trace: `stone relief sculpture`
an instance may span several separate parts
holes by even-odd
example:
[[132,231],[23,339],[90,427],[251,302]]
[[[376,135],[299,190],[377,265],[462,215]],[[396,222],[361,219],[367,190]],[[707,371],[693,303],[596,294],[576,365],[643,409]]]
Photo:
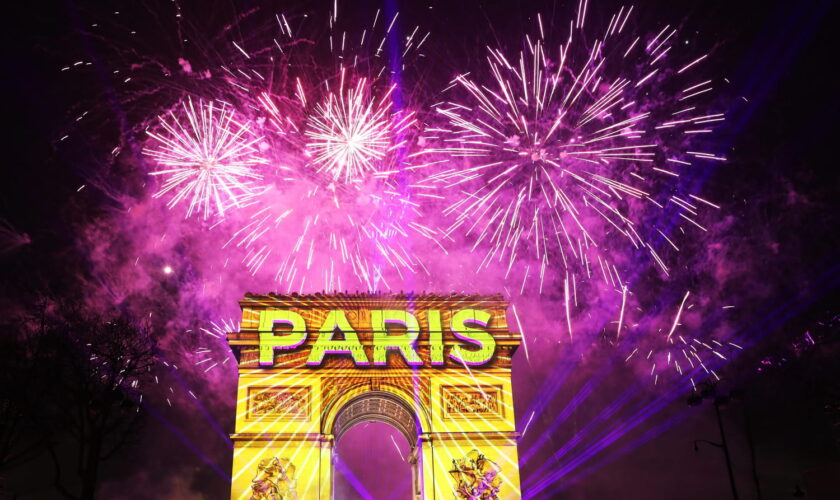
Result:
[[252,493],[250,500],[297,500],[295,472],[296,468],[289,459],[273,457],[260,460],[256,475],[252,481],[251,487]]
[[500,475],[501,468],[495,463],[489,460],[477,450],[473,449],[462,459],[453,459],[453,468],[449,471],[456,482],[455,494],[457,499],[470,500],[498,500],[502,479]]

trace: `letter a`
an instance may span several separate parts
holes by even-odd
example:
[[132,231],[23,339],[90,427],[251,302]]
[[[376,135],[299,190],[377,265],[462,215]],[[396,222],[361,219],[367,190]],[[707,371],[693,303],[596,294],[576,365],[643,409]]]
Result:
[[[318,366],[322,364],[325,355],[329,353],[350,353],[356,365],[369,365],[369,361],[359,340],[356,333],[350,324],[342,310],[330,310],[320,329],[318,338],[314,345],[306,362],[307,366]],[[333,340],[334,330],[339,330],[344,334],[345,340]]]

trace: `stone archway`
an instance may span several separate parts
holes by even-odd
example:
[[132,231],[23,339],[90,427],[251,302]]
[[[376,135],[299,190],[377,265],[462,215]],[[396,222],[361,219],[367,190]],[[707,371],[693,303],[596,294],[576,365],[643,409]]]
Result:
[[227,334],[238,363],[238,380],[231,498],[235,500],[331,500],[335,441],[356,423],[373,420],[389,423],[406,437],[412,449],[414,497],[419,500],[469,499],[512,500],[521,499],[511,376],[512,357],[521,340],[519,334],[509,331],[506,316],[507,303],[500,296],[347,294],[283,295],[248,295],[241,301],[242,319],[240,331]]
[[[418,426],[420,422],[413,409],[406,404],[401,398],[389,392],[383,391],[371,391],[353,397],[337,410],[331,432],[326,431],[334,436],[335,443],[339,441],[344,433],[356,425],[365,422],[375,421],[387,423],[398,430],[406,438],[411,450],[408,460],[412,467],[412,498],[420,500],[421,496],[421,474],[418,467],[419,459],[418,443],[420,435]],[[332,474],[333,479],[335,475],[334,468]]]

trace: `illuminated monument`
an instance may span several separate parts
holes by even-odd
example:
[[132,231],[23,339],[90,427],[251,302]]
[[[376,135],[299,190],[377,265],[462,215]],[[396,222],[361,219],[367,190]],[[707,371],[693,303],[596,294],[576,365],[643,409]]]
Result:
[[228,334],[228,340],[237,357],[239,369],[232,478],[232,500],[331,499],[332,495],[334,441],[355,424],[368,421],[386,422],[404,434],[412,448],[413,494],[416,499],[517,499],[521,498],[511,380],[511,357],[520,343],[520,335],[509,331],[506,319],[507,302],[499,296],[338,294],[292,295],[248,295],[240,302],[242,313],[241,331]]

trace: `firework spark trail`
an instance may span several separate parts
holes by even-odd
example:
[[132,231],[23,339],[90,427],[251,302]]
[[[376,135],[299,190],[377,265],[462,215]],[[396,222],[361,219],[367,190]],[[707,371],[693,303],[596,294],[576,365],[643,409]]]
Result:
[[622,323],[623,323],[625,309],[627,292],[627,285],[622,286],[622,299],[621,306],[616,334],[616,338],[619,338],[621,334]]
[[[589,278],[598,264],[605,283],[620,291],[624,284],[617,267],[626,252],[614,250],[622,239],[633,250],[644,250],[666,276],[670,268],[649,241],[650,234],[666,236],[655,228],[644,228],[640,215],[654,209],[677,209],[684,221],[702,230],[699,205],[719,207],[694,195],[676,195],[670,183],[695,160],[725,160],[714,154],[690,150],[693,137],[711,132],[713,125],[725,119],[721,113],[704,112],[696,101],[713,89],[712,80],[697,82],[686,77],[706,56],[684,65],[670,65],[668,61],[677,30],[666,27],[646,43],[624,28],[632,10],[623,8],[612,17],[604,35],[587,46],[584,5],[566,41],[555,50],[548,46],[539,16],[540,36],[525,38],[525,48],[514,60],[501,49],[488,48],[487,67],[483,74],[457,75],[450,86],[461,93],[435,106],[443,123],[430,131],[437,135],[438,145],[428,151],[465,161],[465,168],[450,168],[430,173],[423,182],[449,191],[454,200],[444,212],[455,219],[445,233],[461,230],[474,239],[473,249],[485,248],[484,268],[493,260],[507,263],[508,271],[529,254],[540,267],[540,290],[546,270],[558,264]],[[664,92],[673,79],[683,83],[679,92]]]
[[[219,322],[210,322],[209,328],[200,327],[199,331],[212,338],[211,347],[203,346],[197,348],[193,354],[201,358],[192,364],[202,367],[204,374],[221,365],[225,365],[232,359],[232,354],[226,341],[226,334],[230,332],[237,332],[241,329],[238,321],[231,319],[224,319]],[[220,354],[216,350],[221,351],[221,362],[216,356]]]
[[180,117],[170,110],[168,119],[160,117],[161,132],[147,131],[148,135],[156,144],[144,148],[144,153],[161,165],[162,169],[150,173],[166,177],[163,186],[153,196],[162,197],[172,192],[172,196],[167,202],[167,207],[172,208],[182,201],[188,201],[187,217],[199,212],[205,220],[213,216],[222,216],[230,206],[239,206],[241,199],[255,191],[254,181],[262,179],[257,167],[268,162],[258,154],[256,144],[263,138],[253,135],[249,124],[237,120],[235,111],[224,105],[218,107],[211,101],[199,101],[197,108],[190,97],[182,105],[183,116]]

